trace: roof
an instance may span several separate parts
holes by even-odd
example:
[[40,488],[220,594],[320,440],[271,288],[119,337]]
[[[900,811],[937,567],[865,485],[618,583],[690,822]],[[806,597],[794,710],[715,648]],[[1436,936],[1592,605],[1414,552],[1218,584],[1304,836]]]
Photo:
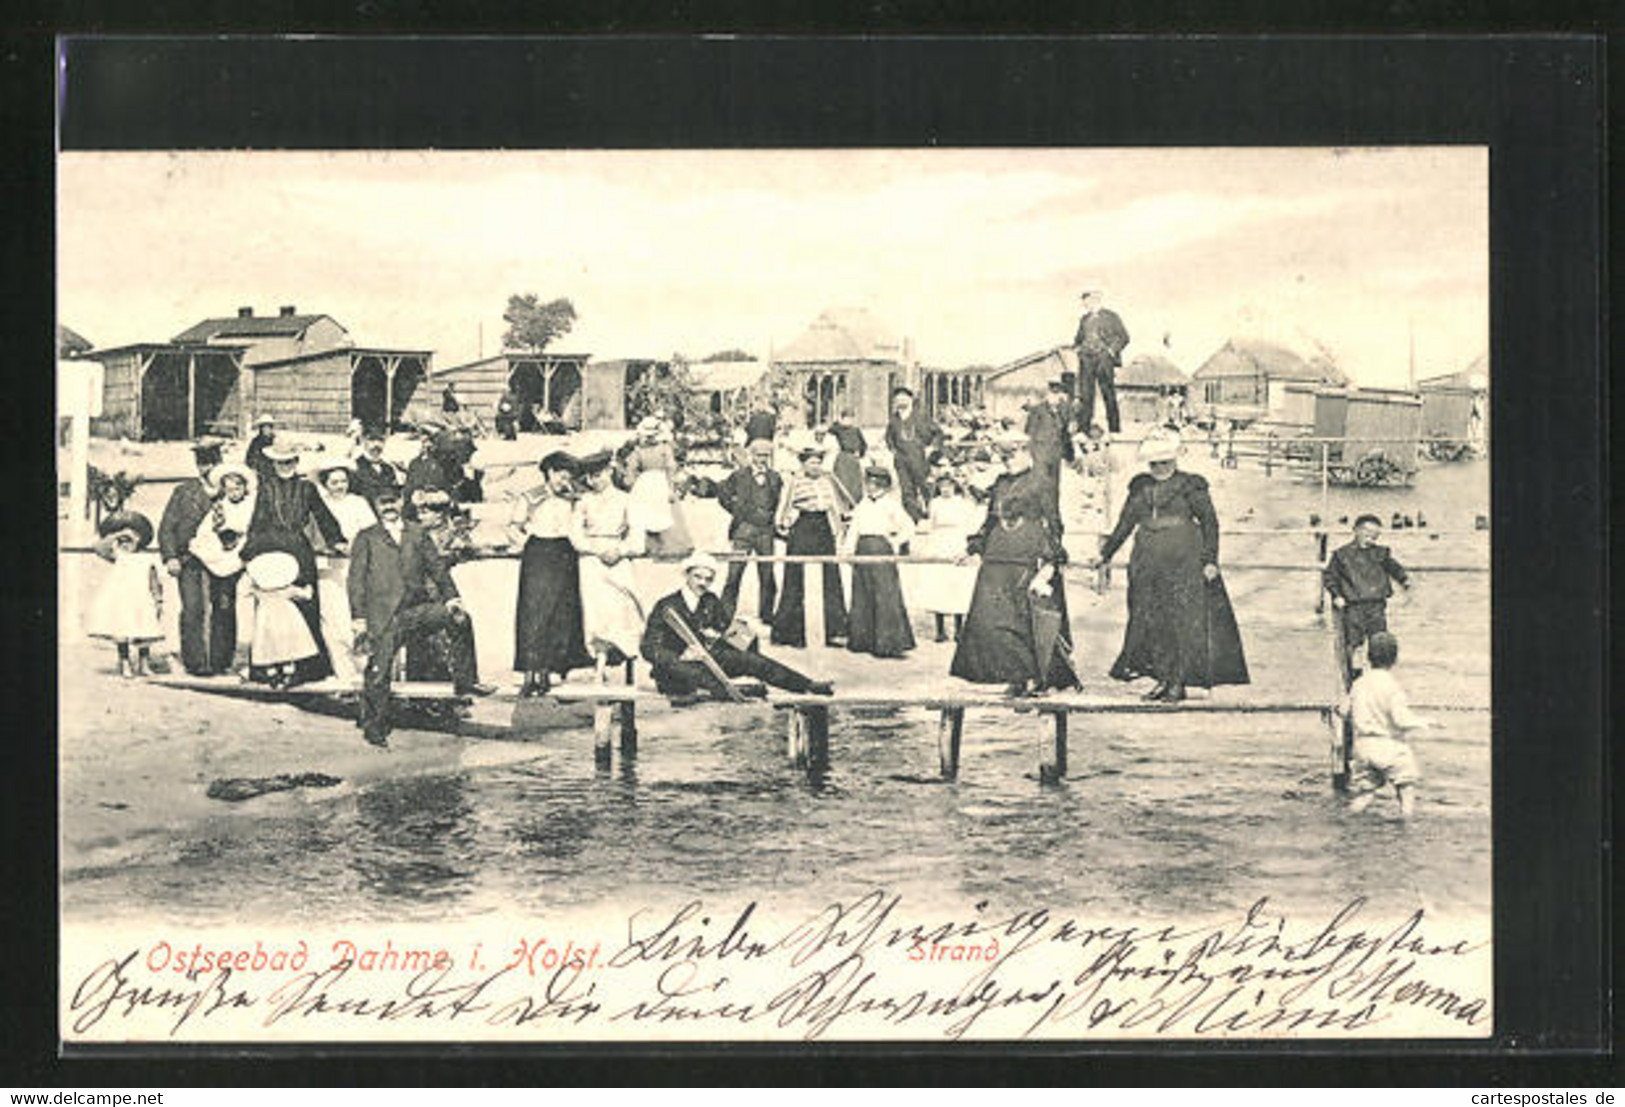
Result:
[[314,323],[322,319],[328,319],[344,330],[342,326],[325,314],[309,315],[291,315],[208,318],[194,325],[174,337],[176,343],[205,342],[221,339],[248,338],[299,337]]
[[495,355],[456,365],[437,368],[430,370],[430,377],[440,377],[455,373],[465,373],[488,366],[506,368],[512,361],[548,361],[584,364],[591,358],[591,354],[573,354],[555,353],[546,351],[535,353],[520,351],[505,351]]
[[57,344],[59,355],[70,357],[83,352],[92,348],[92,342],[63,324],[57,324]]
[[1194,374],[1195,379],[1262,376],[1275,381],[1304,381],[1345,385],[1348,377],[1321,355],[1307,360],[1286,347],[1260,339],[1232,338],[1210,356]]
[[362,357],[409,357],[426,359],[432,356],[433,350],[415,350],[366,347],[343,346],[326,350],[253,364],[247,367],[256,372],[285,368],[290,366],[341,357],[357,358]]
[[1457,388],[1487,389],[1489,380],[1488,355],[1484,352],[1462,369],[1451,373],[1418,380],[1418,388],[1422,390]]
[[691,363],[686,367],[692,391],[709,391],[726,392],[749,387],[757,383],[766,371],[766,364],[759,361],[722,361],[714,362]]
[[900,361],[902,354],[902,344],[863,307],[824,310],[800,337],[774,355],[774,361],[794,363],[859,361]]
[[1143,354],[1132,359],[1116,376],[1116,383],[1119,387],[1126,386],[1158,387],[1186,385],[1190,378],[1168,358],[1155,354]]
[[1076,351],[1068,345],[1034,352],[994,368],[986,373],[985,379],[991,381],[1047,361],[1046,372],[1052,372],[1056,377],[1065,372],[1077,372]]
[[240,344],[213,344],[198,342],[172,342],[168,343],[133,343],[115,347],[91,349],[79,355],[81,359],[105,362],[113,358],[133,354],[154,353],[223,355],[238,356],[247,346]]

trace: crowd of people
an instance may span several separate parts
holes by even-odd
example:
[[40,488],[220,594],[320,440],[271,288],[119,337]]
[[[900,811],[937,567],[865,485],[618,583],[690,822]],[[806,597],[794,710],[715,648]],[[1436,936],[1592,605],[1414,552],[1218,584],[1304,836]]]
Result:
[[[970,481],[908,388],[895,388],[882,450],[873,450],[846,414],[829,425],[780,434],[776,412],[761,403],[744,422],[737,466],[715,489],[729,522],[726,578],[716,557],[695,550],[681,497],[679,461],[669,421],[650,414],[621,449],[578,456],[554,449],[539,461],[540,483],[515,498],[507,537],[520,556],[513,661],[525,697],[545,694],[555,680],[588,669],[601,681],[642,657],[657,688],[679,701],[740,696],[736,677],[800,693],[830,694],[834,687],[763,654],[761,644],[798,649],[813,641],[880,659],[902,658],[917,647],[898,564],[919,561],[918,594],[939,642],[955,641],[950,674],[1022,696],[1083,686],[1067,605],[1060,473],[1100,446],[1093,396],[1100,393],[1111,433],[1120,429],[1112,378],[1128,332],[1091,292],[1078,331],[1079,376],[1054,380],[1021,427],[999,427],[989,443],[1001,471],[985,488]],[[350,452],[303,454],[262,417],[240,463],[225,462],[218,443],[196,445],[197,476],[176,486],[157,528],[136,512],[104,518],[99,552],[115,566],[91,611],[91,632],[116,642],[121,673],[139,676],[162,633],[160,568],[178,580],[181,665],[194,676],[235,671],[239,589],[254,602],[246,678],[285,688],[331,675],[362,683],[358,721],[368,742],[386,745],[398,654],[410,679],[449,679],[459,696],[489,694],[477,671],[473,624],[449,569],[470,547],[467,504],[484,498],[469,426],[458,420],[420,425],[420,451],[403,473],[383,457],[384,435],[354,427]],[[1145,471],[1132,478],[1114,527],[1099,540],[1098,563],[1108,564],[1132,537],[1126,633],[1109,675],[1122,682],[1150,678],[1146,699],[1178,703],[1190,690],[1250,681],[1241,638],[1219,566],[1220,527],[1205,478],[1179,469],[1180,433],[1159,427],[1139,447]],[[1352,542],[1332,556],[1324,573],[1349,651],[1362,651],[1367,668],[1351,693],[1362,776],[1399,785],[1406,811],[1416,771],[1402,737],[1417,724],[1389,672],[1398,647],[1386,628],[1385,601],[1408,577],[1376,539],[1379,521],[1361,516]],[[681,587],[647,606],[637,590],[631,563],[645,557],[681,562]],[[756,619],[738,612],[743,579],[755,560]],[[156,539],[158,561],[142,556]]]

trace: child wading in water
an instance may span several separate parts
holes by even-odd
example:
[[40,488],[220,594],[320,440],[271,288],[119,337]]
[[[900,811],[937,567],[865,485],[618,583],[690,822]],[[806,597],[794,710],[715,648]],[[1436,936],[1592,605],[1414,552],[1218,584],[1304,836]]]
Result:
[[88,615],[87,630],[90,635],[111,640],[117,649],[120,676],[130,678],[147,675],[150,643],[161,640],[162,586],[155,558],[147,552],[153,537],[152,523],[138,512],[119,512],[105,517],[98,528],[101,537],[95,552],[113,565]]
[[1411,712],[1403,690],[1390,670],[1398,657],[1398,642],[1392,634],[1382,630],[1371,635],[1366,649],[1370,668],[1352,684],[1344,710],[1350,717],[1355,735],[1350,770],[1350,811],[1363,812],[1386,784],[1394,785],[1403,818],[1413,813],[1415,785],[1420,781],[1420,771],[1408,740],[1410,732],[1434,726],[1432,722]]

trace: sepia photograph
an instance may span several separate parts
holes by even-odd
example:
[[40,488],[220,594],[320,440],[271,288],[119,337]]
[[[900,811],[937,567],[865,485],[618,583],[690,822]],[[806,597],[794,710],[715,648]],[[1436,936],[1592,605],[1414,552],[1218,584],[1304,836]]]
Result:
[[63,150],[56,162],[60,1031],[68,1043],[1484,1039],[1493,1033],[1491,494],[1490,443],[1490,152],[1484,145],[1400,146],[443,150]]

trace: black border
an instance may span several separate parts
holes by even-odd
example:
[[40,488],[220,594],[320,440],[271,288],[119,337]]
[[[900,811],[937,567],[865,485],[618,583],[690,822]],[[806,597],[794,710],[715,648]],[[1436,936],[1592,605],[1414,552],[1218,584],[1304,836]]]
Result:
[[[54,549],[49,527],[10,544],[36,586],[6,593],[11,701],[43,724],[14,726],[3,764],[28,800],[5,804],[11,870],[43,893],[8,913],[16,995],[0,1005],[0,1034],[21,1053],[18,1084],[352,1083],[717,1081],[770,1080],[881,1083],[978,1079],[1179,1083],[1612,1083],[1606,1058],[1574,1059],[1610,1042],[1606,825],[1607,641],[1602,574],[1606,381],[1602,373],[1602,39],[1546,36],[1521,38],[1079,39],[618,39],[435,41],[67,40],[62,140],[64,148],[273,147],[1120,145],[1334,145],[1485,142],[1492,147],[1492,307],[1496,745],[1494,772],[1498,1035],[1495,1048],[1411,1043],[1281,1049],[1241,1045],[1148,1052],[1023,1046],[743,1048],[391,1048],[364,1059],[311,1058],[307,1049],[266,1051],[253,1063],[190,1049],[166,1059],[53,1058],[55,945],[54,750],[41,740],[54,714],[54,655]],[[49,37],[6,39],[0,105],[14,151],[6,184],[26,205],[8,240],[7,334],[25,339],[17,364],[51,364],[51,107],[57,72]],[[43,448],[5,471],[33,490],[51,488],[47,384],[35,405],[0,406],[6,439]],[[1515,1059],[1529,1050],[1569,1053],[1569,1061]]]

